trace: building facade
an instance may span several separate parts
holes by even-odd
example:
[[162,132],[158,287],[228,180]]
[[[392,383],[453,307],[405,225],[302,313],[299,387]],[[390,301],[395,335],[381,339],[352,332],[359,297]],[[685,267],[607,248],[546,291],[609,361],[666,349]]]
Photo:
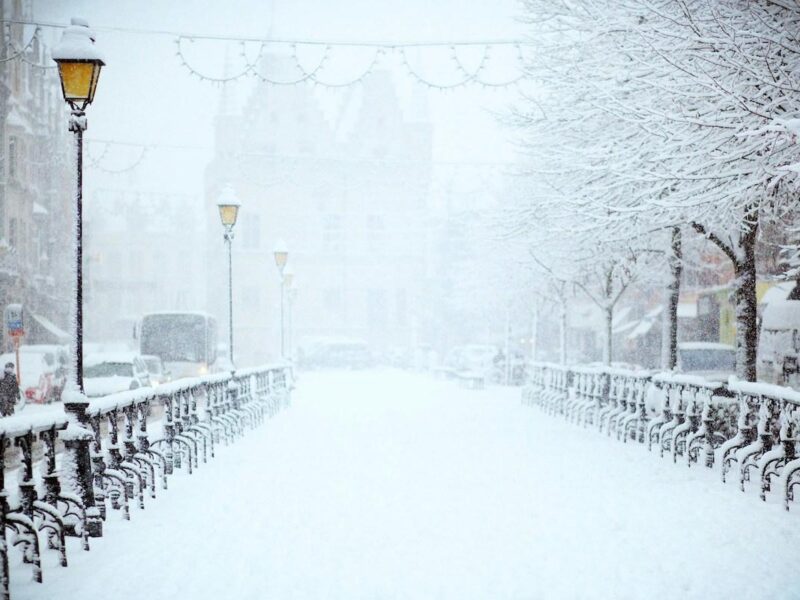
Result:
[[[26,343],[66,343],[72,285],[73,177],[72,139],[67,129],[67,115],[56,70],[50,67],[49,50],[42,44],[33,27],[5,23],[2,30],[4,38],[0,58],[0,192],[0,308],[12,303],[22,303],[26,313]],[[4,0],[0,5],[1,19],[15,21],[31,19],[32,3],[21,0]],[[10,340],[3,334],[3,347],[8,348]]]
[[[223,185],[231,185],[242,205],[235,231],[233,265],[235,332],[238,364],[248,364],[280,356],[280,281],[272,253],[277,240],[284,240],[289,250],[289,262],[294,271],[297,291],[291,309],[292,337],[296,348],[314,338],[345,338],[365,340],[375,352],[418,344],[428,293],[427,209],[431,175],[432,129],[424,116],[405,116],[389,73],[377,72],[367,78],[357,92],[349,92],[333,118],[326,114],[311,86],[256,86],[241,110],[234,110],[224,98],[216,122],[215,156],[206,171],[207,211],[209,234],[209,309],[227,323],[227,266],[216,203]],[[284,59],[268,56],[273,67]]]

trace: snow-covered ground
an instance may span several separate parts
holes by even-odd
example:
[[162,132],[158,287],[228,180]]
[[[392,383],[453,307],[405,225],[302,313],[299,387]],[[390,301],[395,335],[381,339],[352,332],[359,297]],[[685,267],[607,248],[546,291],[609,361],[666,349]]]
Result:
[[740,494],[735,484],[723,485],[715,472],[673,464],[633,444],[625,445],[520,405],[518,389],[465,390],[455,384],[392,371],[307,373],[299,382],[291,408],[232,446],[220,448],[216,460],[192,474],[171,477],[169,489],[126,522],[112,511],[102,539],[93,540],[91,553],[71,547],[69,569],[54,566],[55,554],[47,551],[43,585],[29,583],[27,566],[12,564],[13,599],[258,599],[454,599],[799,598],[800,505],[789,515],[775,503],[762,504],[754,493]]

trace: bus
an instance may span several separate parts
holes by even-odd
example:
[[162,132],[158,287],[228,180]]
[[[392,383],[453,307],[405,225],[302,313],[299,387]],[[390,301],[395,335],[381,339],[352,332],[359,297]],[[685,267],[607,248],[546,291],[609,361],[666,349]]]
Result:
[[172,379],[201,376],[214,371],[217,357],[217,324],[215,318],[203,312],[172,312],[166,311],[147,314],[142,317],[140,327],[140,354],[158,356]]

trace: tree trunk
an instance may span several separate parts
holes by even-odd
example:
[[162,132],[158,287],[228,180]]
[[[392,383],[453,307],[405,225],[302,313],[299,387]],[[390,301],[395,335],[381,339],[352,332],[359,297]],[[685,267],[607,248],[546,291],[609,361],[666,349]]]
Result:
[[734,263],[735,277],[735,289],[734,293],[736,316],[736,373],[739,378],[748,381],[756,381],[757,375],[756,361],[758,342],[758,324],[756,282],[757,275],[755,254],[758,225],[757,215],[747,218],[742,225],[744,229],[739,240],[740,252],[740,259]]
[[613,314],[613,306],[604,307],[605,317],[605,340],[603,355],[603,361],[605,365],[611,365],[612,359],[612,336]]
[[533,305],[531,317],[531,328],[530,332],[531,340],[531,361],[536,363],[537,357],[538,325],[539,325],[539,300],[536,299]]
[[682,272],[682,236],[680,227],[674,227],[672,231],[671,250],[668,260],[670,271],[670,281],[667,287],[667,299],[662,344],[662,368],[666,370],[673,370],[677,364],[678,305],[679,301]]
[[567,361],[567,352],[566,348],[567,338],[567,306],[565,298],[561,298],[560,305],[560,317],[559,321],[560,325],[560,352],[559,361],[561,365],[566,365]]

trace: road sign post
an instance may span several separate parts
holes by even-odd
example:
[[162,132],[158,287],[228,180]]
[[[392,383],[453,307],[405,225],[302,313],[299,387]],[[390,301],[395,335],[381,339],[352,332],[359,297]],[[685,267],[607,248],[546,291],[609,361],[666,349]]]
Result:
[[21,384],[20,367],[20,357],[19,352],[20,340],[24,333],[23,308],[21,304],[8,304],[5,309],[5,328],[7,333],[12,339],[14,344],[16,365],[16,375],[18,384]]

